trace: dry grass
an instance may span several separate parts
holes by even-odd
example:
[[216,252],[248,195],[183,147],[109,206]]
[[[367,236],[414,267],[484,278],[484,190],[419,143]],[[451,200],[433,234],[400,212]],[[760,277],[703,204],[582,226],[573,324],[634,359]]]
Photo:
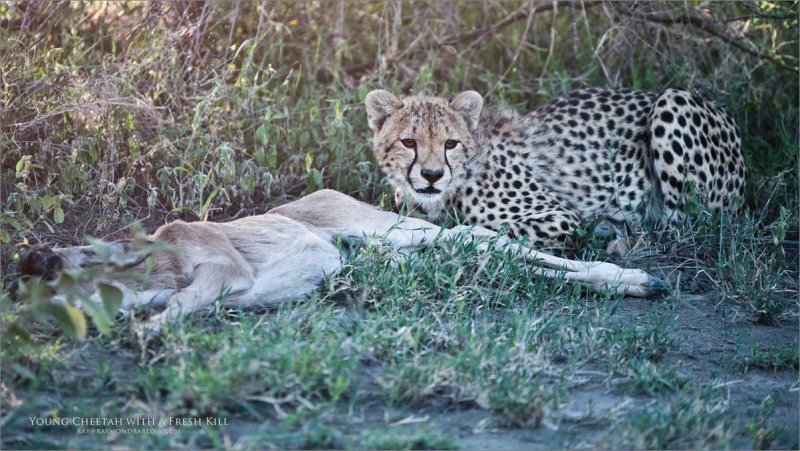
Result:
[[[199,213],[212,193],[211,216],[230,217],[279,199],[328,186],[377,201],[381,190],[366,145],[368,140],[360,103],[365,91],[381,85],[409,93],[425,89],[446,95],[468,87],[486,93],[491,102],[530,109],[557,94],[587,85],[630,86],[657,90],[670,85],[691,88],[727,105],[745,130],[745,149],[754,173],[753,205],[762,205],[763,193],[772,191],[783,200],[796,180],[794,169],[797,107],[795,4],[648,2],[486,2],[463,4],[448,2],[330,4],[323,2],[261,4],[237,1],[220,2],[86,3],[27,1],[1,7],[4,58],[0,70],[4,96],[0,119],[6,212],[23,226],[23,237],[49,223],[55,206],[81,213],[82,233],[106,233],[108,223],[151,215]],[[57,203],[38,204],[47,195],[59,197]]]

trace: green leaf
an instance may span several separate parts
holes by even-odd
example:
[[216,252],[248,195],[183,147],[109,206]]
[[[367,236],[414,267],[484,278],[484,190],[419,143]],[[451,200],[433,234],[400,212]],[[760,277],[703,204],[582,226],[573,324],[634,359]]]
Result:
[[116,315],[122,305],[123,295],[122,291],[118,287],[105,283],[98,283],[98,287],[104,306],[109,317],[112,318]]
[[64,302],[51,302],[46,309],[47,313],[55,319],[64,333],[74,338],[83,339],[87,331],[87,326],[85,318],[82,312],[78,309]]
[[0,225],[5,224],[9,225],[19,232],[24,232],[23,228],[19,221],[10,215],[0,214]]
[[30,334],[21,326],[15,321],[8,326],[7,333],[12,340],[17,340],[22,343],[28,344],[32,341]]
[[15,363],[11,365],[12,372],[13,370],[18,375],[30,380],[36,380],[35,374],[25,367],[19,364]]
[[80,272],[76,269],[70,269],[64,270],[59,273],[56,285],[62,293],[70,294],[75,292],[78,288],[79,284]]
[[57,201],[57,197],[50,195],[48,195],[43,197],[41,201],[41,205],[42,209],[46,210],[55,205]]
[[63,223],[65,216],[64,212],[60,205],[57,205],[54,210],[53,215],[54,223],[59,224]]
[[87,237],[87,240],[92,247],[92,249],[97,257],[103,262],[110,262],[112,255],[112,249],[110,244],[98,239],[91,237]]
[[195,129],[199,126],[203,115],[205,114],[206,106],[206,101],[200,101],[196,106],[194,114],[192,121],[192,128]]
[[323,185],[323,177],[322,173],[318,169],[314,169],[312,173],[313,180],[316,187],[321,188]]
[[101,334],[109,333],[112,322],[105,308],[93,300],[85,297],[81,298],[81,306],[89,315]]
[[49,285],[45,283],[39,278],[32,278],[21,284],[20,289],[21,298],[26,299],[34,315],[42,315],[46,313],[46,308],[50,301],[53,295],[53,288]]
[[257,129],[255,133],[255,140],[263,146],[266,146],[268,139],[268,135],[267,128],[266,124],[261,124]]
[[221,188],[217,187],[212,192],[206,200],[199,215],[199,216],[203,221],[207,220],[207,214],[211,205],[211,203],[219,192]]

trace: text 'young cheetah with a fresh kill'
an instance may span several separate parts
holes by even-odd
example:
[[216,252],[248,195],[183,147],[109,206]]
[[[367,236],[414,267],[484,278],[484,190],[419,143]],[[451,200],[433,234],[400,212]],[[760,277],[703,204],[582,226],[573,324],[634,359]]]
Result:
[[449,101],[438,97],[416,96],[399,99],[385,90],[370,91],[365,100],[370,128],[374,131],[374,153],[396,191],[396,202],[406,200],[436,220],[454,209],[465,222],[497,230],[506,225],[511,236],[527,236],[533,248],[569,246],[581,220],[603,220],[619,232],[628,221],[665,220],[683,217],[682,209],[691,200],[711,210],[734,210],[741,202],[745,187],[746,174],[737,127],[726,111],[688,92],[670,89],[658,94],[638,90],[590,88],[555,99],[526,115],[484,107],[481,95],[469,90]]

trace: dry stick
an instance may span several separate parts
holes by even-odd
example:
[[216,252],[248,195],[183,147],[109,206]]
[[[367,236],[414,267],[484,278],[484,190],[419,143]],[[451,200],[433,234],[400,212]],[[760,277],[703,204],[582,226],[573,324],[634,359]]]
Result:
[[602,71],[607,84],[612,83],[610,74],[600,54],[600,50],[605,40],[616,27],[608,28],[602,35],[596,45],[592,37],[591,28],[588,21],[588,16],[585,11],[582,15],[587,37],[588,37],[590,48],[593,48],[593,55],[597,61]]
[[226,44],[225,51],[223,58],[223,61],[227,61],[227,57],[228,57],[233,40],[235,30],[240,8],[240,1],[237,0],[235,3],[235,7],[230,23],[229,28],[228,39]]
[[[346,15],[345,2],[339,2],[337,13],[337,18],[334,35],[335,33],[335,46],[338,50],[341,45],[345,42],[344,35],[344,27]],[[340,62],[337,58],[337,64],[340,64]]]
[[555,44],[556,33],[555,28],[557,17],[557,10],[558,2],[554,2],[550,5],[552,5],[553,13],[551,16],[550,30],[549,49],[539,77],[540,87],[541,85],[541,80],[544,78],[552,56]]
[[501,76],[484,96],[486,98],[490,97],[491,95],[507,76],[515,65],[517,61],[522,47],[527,38],[536,10],[536,6],[533,5],[533,2],[529,2],[528,6],[530,10],[523,35],[521,37],[512,59],[504,72]]
[[746,18],[750,19],[754,16],[758,18],[776,20],[780,20],[797,19],[797,12],[789,13],[786,14],[766,12],[758,6],[757,2],[742,2],[742,4],[751,14]]
[[[387,65],[403,60],[415,47],[427,37],[430,32],[426,31],[421,33],[402,51],[394,57],[388,56],[382,57],[381,61]],[[357,73],[368,69],[374,67],[374,63],[370,62],[365,62],[363,63],[356,64],[345,68],[345,72],[349,74],[353,73]],[[379,69],[383,66],[379,65]]]
[[670,16],[653,14],[643,14],[637,11],[631,11],[620,7],[617,11],[630,17],[636,19],[668,25],[681,24],[687,24],[699,28],[704,31],[747,53],[762,59],[765,59],[786,70],[796,72],[798,67],[792,67],[785,64],[779,60],[757,49],[752,49],[741,43],[731,36],[723,32],[716,29],[713,22],[694,16],[678,16],[674,17]]
[[382,61],[382,65],[387,64],[387,58],[391,58],[398,54],[399,38],[399,34],[398,30],[402,20],[402,5],[399,0],[393,0],[390,4],[393,10],[394,14],[391,25],[391,29],[388,30],[388,41],[389,47],[388,52],[388,56],[381,56]]
[[606,83],[612,83],[611,75],[603,60],[603,58],[600,54],[601,49],[611,32],[616,30],[616,26],[615,28],[611,28],[605,31],[601,37],[597,45],[594,47],[593,54],[597,61],[603,73]]
[[[487,28],[471,32],[458,35],[445,37],[440,42],[440,44],[451,45],[482,38],[490,34],[496,33],[511,24],[523,19],[526,19],[529,14],[529,9],[522,7],[515,12],[510,14],[501,20]],[[555,1],[548,5],[536,6],[535,11],[538,13],[549,11],[554,9],[560,4],[571,4],[574,2],[564,1]],[[604,0],[591,0],[583,2],[582,9],[585,9],[602,4]]]

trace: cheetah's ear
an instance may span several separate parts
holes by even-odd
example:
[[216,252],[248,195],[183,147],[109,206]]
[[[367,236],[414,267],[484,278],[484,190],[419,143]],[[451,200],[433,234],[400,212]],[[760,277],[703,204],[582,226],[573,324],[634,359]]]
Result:
[[402,107],[402,102],[395,96],[389,92],[384,90],[373,90],[365,97],[365,104],[367,112],[369,126],[375,134],[381,129],[386,119],[398,109]]
[[475,91],[465,91],[454,98],[450,103],[450,107],[459,112],[467,123],[468,127],[472,129],[477,125],[479,117],[483,107],[483,100],[480,94]]

